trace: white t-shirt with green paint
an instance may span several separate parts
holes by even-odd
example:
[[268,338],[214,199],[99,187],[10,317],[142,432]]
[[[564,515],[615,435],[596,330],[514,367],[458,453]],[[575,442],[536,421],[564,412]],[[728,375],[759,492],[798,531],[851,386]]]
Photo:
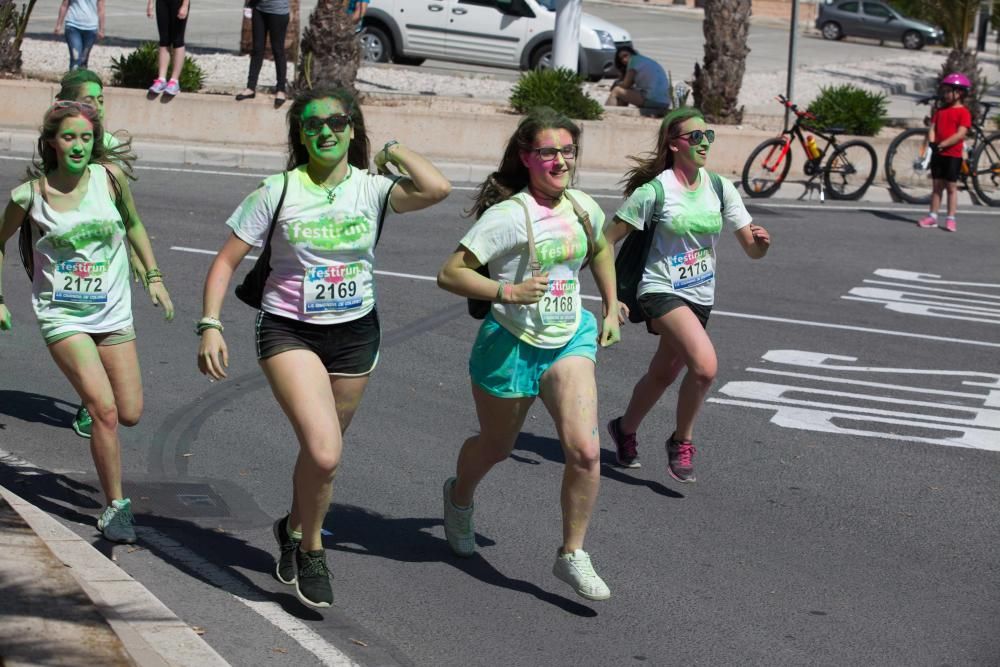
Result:
[[[497,322],[520,340],[533,346],[548,349],[559,348],[569,342],[579,326],[581,311],[579,272],[587,252],[587,236],[569,200],[563,197],[555,208],[550,209],[539,204],[525,190],[514,196],[527,204],[532,219],[537,258],[549,278],[549,289],[539,302],[527,305],[492,303],[492,313]],[[524,209],[511,198],[498,203],[485,211],[463,238],[461,244],[475,255],[481,264],[487,264],[493,279],[520,283],[528,278],[528,251]],[[594,230],[602,230],[605,217],[599,205],[588,194],[572,189],[571,194],[588,213]]]
[[[288,172],[288,188],[271,242],[270,271],[263,295],[262,310],[274,315],[316,324],[332,324],[352,321],[369,313],[375,307],[374,248],[379,221],[389,208],[388,198],[396,179],[349,167],[348,176],[332,191],[333,202],[325,189],[313,183],[303,166]],[[276,174],[265,179],[257,189],[245,198],[226,223],[242,241],[261,248],[282,192],[282,174]]]
[[31,221],[34,270],[32,281],[34,310],[43,335],[46,339],[71,331],[87,333],[109,333],[132,324],[126,231],[108,182],[108,171],[103,167],[92,163],[89,167],[87,190],[77,209],[67,212],[57,212],[39,194],[34,181],[22,184],[11,193],[13,201],[28,212]]
[[[674,293],[696,304],[710,306],[714,304],[715,280],[717,275],[716,260],[716,245],[725,221],[736,231],[751,223],[752,219],[736,189],[727,178],[721,179],[726,207],[720,214],[721,204],[706,170],[700,168],[698,188],[689,191],[678,182],[672,170],[668,169],[657,176],[664,189],[664,206],[638,290],[638,296],[654,293]],[[640,230],[650,221],[655,203],[655,190],[647,183],[636,189],[615,213],[616,217]]]

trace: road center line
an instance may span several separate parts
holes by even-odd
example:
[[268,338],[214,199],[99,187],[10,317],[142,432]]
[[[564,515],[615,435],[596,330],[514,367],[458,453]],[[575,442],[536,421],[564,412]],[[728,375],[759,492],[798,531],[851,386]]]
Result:
[[[812,321],[719,310],[713,310],[713,315],[771,322],[858,332],[904,337],[985,347],[1000,348],[1000,343],[994,342],[938,336],[934,335],[840,324],[834,323]],[[425,281],[436,281],[436,277],[404,273],[375,270],[374,274]],[[171,250],[196,254],[216,255],[216,251],[182,246],[171,246]],[[600,296],[582,295],[583,300],[600,301]],[[247,255],[245,259],[256,259],[255,256]]]

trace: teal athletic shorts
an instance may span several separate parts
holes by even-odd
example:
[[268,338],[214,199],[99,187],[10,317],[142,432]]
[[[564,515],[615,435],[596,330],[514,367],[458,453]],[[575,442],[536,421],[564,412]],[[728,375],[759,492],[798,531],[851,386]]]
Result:
[[535,397],[539,394],[541,377],[558,360],[571,356],[582,356],[596,363],[598,329],[595,316],[584,308],[578,329],[569,342],[560,348],[548,349],[535,347],[520,340],[496,322],[491,312],[484,320],[472,349],[469,364],[469,372],[474,383],[490,394],[503,398]]

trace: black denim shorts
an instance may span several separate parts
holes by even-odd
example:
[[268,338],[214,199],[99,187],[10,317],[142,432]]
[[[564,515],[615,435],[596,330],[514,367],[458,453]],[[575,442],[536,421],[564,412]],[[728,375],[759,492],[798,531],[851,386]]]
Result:
[[361,376],[369,374],[377,364],[381,337],[380,325],[376,309],[362,317],[345,323],[324,325],[308,323],[260,311],[256,321],[256,343],[258,359],[265,359],[290,350],[302,349],[314,352],[320,359],[330,375],[347,376]]
[[650,325],[652,321],[677,308],[686,306],[691,309],[702,325],[706,330],[712,307],[694,303],[675,294],[667,293],[648,293],[638,297],[638,302],[646,318],[646,326],[649,333],[657,335]]

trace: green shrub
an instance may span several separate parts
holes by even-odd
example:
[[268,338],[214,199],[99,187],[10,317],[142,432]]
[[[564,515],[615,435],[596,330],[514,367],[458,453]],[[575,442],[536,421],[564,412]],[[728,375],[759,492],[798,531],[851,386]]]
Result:
[[515,86],[510,99],[511,106],[520,113],[525,113],[533,107],[548,106],[573,119],[590,120],[600,119],[603,112],[603,106],[584,92],[582,86],[584,78],[567,69],[548,69],[531,71],[523,74]]
[[[158,64],[158,45],[153,42],[146,42],[134,51],[119,58],[112,58],[112,78],[111,85],[122,87],[143,89],[148,87],[157,76]],[[181,90],[185,92],[198,92],[203,86],[206,75],[200,67],[190,56],[186,56],[179,81]]]
[[821,126],[837,126],[845,128],[845,133],[866,136],[875,136],[888,121],[887,110],[887,96],[880,93],[872,93],[850,84],[840,86],[822,87],[819,95],[808,107],[808,111],[817,116]]

